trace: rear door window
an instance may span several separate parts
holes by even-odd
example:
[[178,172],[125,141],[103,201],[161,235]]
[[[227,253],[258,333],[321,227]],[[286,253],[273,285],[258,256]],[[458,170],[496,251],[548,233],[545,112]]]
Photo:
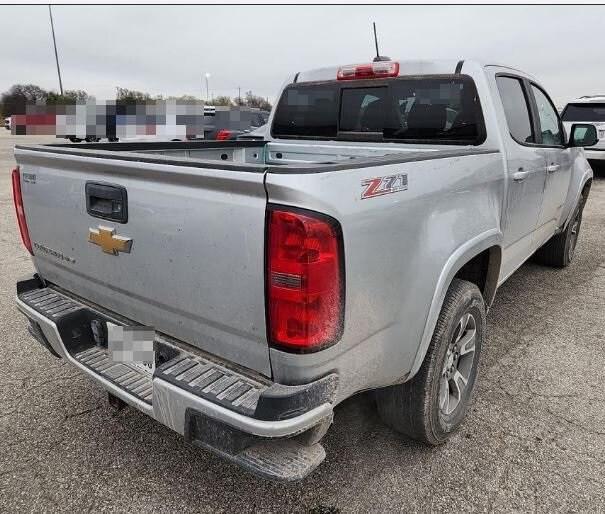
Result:
[[536,143],[533,132],[528,103],[525,94],[523,86],[520,80],[516,78],[504,76],[498,76],[496,79],[504,109],[509,131],[514,140],[520,143]]

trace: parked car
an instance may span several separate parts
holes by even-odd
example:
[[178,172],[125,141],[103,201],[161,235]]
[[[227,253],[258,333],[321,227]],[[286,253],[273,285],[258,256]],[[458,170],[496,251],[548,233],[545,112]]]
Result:
[[[112,104],[98,105],[94,103],[69,106],[69,114],[57,115],[57,123],[60,128],[59,134],[73,143],[106,141],[113,142],[124,141],[128,142],[139,141],[184,141],[204,138],[204,129],[207,125],[211,128],[217,107],[185,102],[181,103],[170,101],[158,101],[150,104]],[[85,120],[96,118],[96,125],[87,124]]]
[[264,124],[257,128],[248,132],[243,133],[238,135],[235,139],[242,140],[264,140],[267,135],[268,129],[268,125]]
[[605,95],[598,95],[596,96],[584,96],[573,101],[567,104],[561,115],[566,129],[569,130],[574,123],[590,123],[594,125],[598,132],[599,143],[586,150],[586,156],[589,161],[596,161],[602,164],[605,160]]
[[[71,142],[74,143],[79,143],[83,141],[85,141],[89,143],[93,143],[98,142],[102,140],[102,138],[94,136],[85,136],[84,138],[80,138],[75,136],[69,136],[64,138],[67,139]],[[109,141],[114,142],[119,140],[117,138],[113,138]]]
[[[215,124],[221,128],[209,132],[205,137],[206,139],[227,140],[234,140],[251,133],[255,131],[267,123],[270,112],[258,110],[253,110],[250,116],[249,128],[242,128],[243,123],[230,123],[220,122]],[[251,139],[257,139],[254,135]]]
[[131,143],[138,142],[166,142],[185,141],[188,139],[184,136],[178,137],[165,136],[159,135],[138,135],[136,136],[120,138],[114,138],[111,142]]
[[[185,440],[268,478],[301,480],[326,457],[321,441],[332,422],[335,406],[360,391],[375,391],[379,415],[393,429],[430,445],[442,444],[460,425],[467,412],[486,335],[486,315],[499,286],[533,254],[543,264],[565,268],[573,259],[593,175],[581,148],[596,144],[596,129],[592,124],[574,124],[567,140],[562,122],[542,84],[520,70],[468,61],[385,61],[292,73],[281,91],[265,141],[210,141],[94,145],[17,145],[14,152],[18,165],[12,175],[19,229],[37,272],[17,283],[17,306],[28,319],[30,333],[54,355],[65,359],[108,391],[113,406],[131,405],[184,436]],[[117,330],[147,330],[151,357],[115,358],[110,335]]]

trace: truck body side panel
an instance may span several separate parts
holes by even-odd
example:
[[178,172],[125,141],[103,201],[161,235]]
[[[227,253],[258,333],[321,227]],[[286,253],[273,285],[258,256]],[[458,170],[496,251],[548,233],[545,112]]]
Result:
[[[266,184],[269,202],[311,209],[328,214],[340,222],[343,229],[346,277],[345,322],[343,337],[336,345],[315,354],[297,355],[271,348],[271,361],[275,380],[302,383],[332,371],[340,374],[339,399],[343,399],[360,390],[384,386],[405,380],[411,371],[425,328],[441,272],[452,255],[467,242],[485,232],[499,234],[504,180],[504,172],[499,151],[473,155],[473,149],[467,149],[469,155],[323,173],[286,174],[281,170],[267,173]],[[400,174],[407,176],[407,190],[362,200],[363,182],[369,179]]]

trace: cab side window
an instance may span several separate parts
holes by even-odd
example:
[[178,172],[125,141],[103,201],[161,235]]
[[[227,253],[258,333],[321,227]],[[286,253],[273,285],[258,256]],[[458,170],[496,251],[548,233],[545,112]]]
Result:
[[549,146],[558,146],[563,145],[563,138],[558,115],[550,100],[542,90],[532,84],[531,88],[535,99],[539,121],[541,137],[541,144]]
[[519,143],[534,143],[536,142],[533,132],[528,103],[520,80],[512,77],[504,76],[498,76],[496,79],[510,133],[513,139]]

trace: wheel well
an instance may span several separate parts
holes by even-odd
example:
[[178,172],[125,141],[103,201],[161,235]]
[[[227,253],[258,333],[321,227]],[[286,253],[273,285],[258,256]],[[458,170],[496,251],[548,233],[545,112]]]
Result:
[[481,252],[466,263],[459,269],[454,278],[456,278],[474,283],[480,290],[487,306],[491,305],[496,292],[501,260],[501,248],[497,246],[493,246]]
[[592,179],[589,179],[584,185],[581,194],[584,203],[585,203],[588,197],[592,183]]

